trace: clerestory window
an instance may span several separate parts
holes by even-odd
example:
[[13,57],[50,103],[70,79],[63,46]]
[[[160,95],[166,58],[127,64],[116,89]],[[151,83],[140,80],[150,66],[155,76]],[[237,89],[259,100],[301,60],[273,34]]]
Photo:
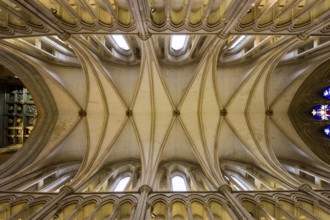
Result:
[[114,41],[117,45],[117,46],[123,50],[128,51],[129,49],[129,48],[128,44],[123,35],[113,35],[111,36]]
[[229,49],[233,49],[234,48],[239,44],[245,39],[246,35],[242,35],[240,36],[236,36],[233,43],[230,47]]
[[126,176],[126,177],[121,178],[114,189],[114,192],[120,192],[124,191],[130,179],[130,176]]
[[172,49],[177,51],[182,49],[184,48],[187,37],[186,35],[172,35],[171,38],[170,44]]
[[171,178],[172,186],[172,190],[175,191],[187,191],[187,189],[185,181],[183,177],[181,176],[175,176]]
[[[249,189],[249,187],[245,184],[247,183],[244,183],[241,179],[234,177],[236,176],[231,176],[231,177],[240,188],[246,191],[250,190]],[[237,187],[234,188],[237,189]]]

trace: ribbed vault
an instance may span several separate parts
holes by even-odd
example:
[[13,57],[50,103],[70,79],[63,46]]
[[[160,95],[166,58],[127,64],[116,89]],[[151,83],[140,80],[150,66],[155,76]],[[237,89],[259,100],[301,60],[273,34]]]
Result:
[[[104,166],[126,160],[140,160],[142,168],[142,183],[152,185],[160,162],[175,160],[197,162],[215,187],[225,183],[220,166],[223,160],[234,160],[252,164],[270,173],[294,189],[301,184],[282,167],[280,160],[294,158],[324,169],[329,166],[319,159],[298,136],[291,123],[287,112],[293,96],[305,78],[320,64],[325,60],[321,55],[316,62],[306,63],[304,68],[295,69],[295,65],[282,65],[281,60],[285,54],[301,42],[295,38],[287,37],[286,44],[279,45],[247,63],[235,66],[219,64],[219,57],[226,42],[219,38],[213,40],[198,61],[192,61],[192,66],[184,63],[173,66],[160,60],[156,52],[154,38],[138,42],[141,58],[138,64],[119,65],[103,58],[90,49],[84,37],[75,36],[67,42],[79,61],[80,65],[62,66],[37,60],[3,41],[5,53],[11,53],[38,69],[38,75],[44,79],[43,85],[49,89],[56,104],[57,115],[51,116],[56,122],[47,143],[39,147],[40,153],[21,171],[38,169],[44,166],[64,162],[80,161],[80,167],[70,184],[75,188],[79,188]],[[44,139],[39,136],[32,140]],[[41,128],[45,125],[37,124]]]
[[[319,130],[329,122],[314,122],[308,108],[316,103],[329,103],[315,101],[325,86],[329,86],[330,20],[330,0],[93,0],[50,0],[18,1],[0,0],[0,74],[4,68],[20,79],[30,91],[38,110],[38,118],[31,134],[21,148],[6,161],[0,161],[0,218],[58,219],[154,219],[182,218],[223,219],[283,219],[328,219],[330,204],[329,140]],[[174,192],[174,177],[180,180],[189,192]],[[0,111],[0,118],[9,118],[4,106]],[[120,183],[125,185],[118,193],[116,189]],[[5,130],[8,123],[4,122],[0,129]],[[6,102],[0,92],[0,101]]]

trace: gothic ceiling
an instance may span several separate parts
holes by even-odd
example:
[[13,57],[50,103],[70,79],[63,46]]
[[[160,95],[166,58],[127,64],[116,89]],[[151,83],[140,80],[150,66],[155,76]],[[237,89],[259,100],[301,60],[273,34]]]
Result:
[[[277,0],[244,1],[238,0],[213,1],[197,0],[185,1],[85,0],[13,1],[1,0],[0,5],[1,9],[0,36],[0,63],[18,76],[32,92],[39,112],[38,122],[26,144],[10,159],[3,164],[1,177],[15,170],[22,172],[61,162],[77,161],[82,162],[79,171],[70,184],[78,188],[92,175],[103,167],[120,161],[139,160],[142,166],[142,182],[149,185],[155,177],[157,165],[168,160],[190,161],[200,165],[213,184],[224,182],[220,166],[228,160],[240,161],[255,165],[267,171],[292,187],[301,185],[280,165],[284,161],[296,161],[322,169],[329,169],[329,161],[323,160],[301,138],[291,122],[288,112],[289,107],[295,94],[306,78],[329,59],[329,14],[330,2],[325,0],[303,0],[295,1]],[[181,49],[172,49],[173,34],[188,34]],[[129,47],[123,50],[111,34],[122,34]]]
[[190,33],[215,33],[222,37],[226,37],[230,34],[276,34],[280,35],[289,34],[295,34],[304,37],[311,35],[330,34],[330,25],[326,22],[329,18],[329,2],[325,0],[199,0],[144,0],[140,1],[130,0],[53,0],[19,1],[1,0],[0,5],[1,12],[0,33],[1,38],[16,36],[39,35],[49,35],[56,34],[64,38],[73,33],[121,33],[138,34],[144,39],[155,33],[185,32]]

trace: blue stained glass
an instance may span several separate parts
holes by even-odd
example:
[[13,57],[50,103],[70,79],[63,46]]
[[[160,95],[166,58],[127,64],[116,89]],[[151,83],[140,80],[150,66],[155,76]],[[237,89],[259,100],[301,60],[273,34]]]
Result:
[[325,135],[329,137],[330,137],[330,126],[326,126],[323,130]]
[[315,107],[314,107],[311,113],[312,113],[312,114],[316,119],[321,120],[330,120],[330,105],[319,105]]
[[329,87],[323,91],[323,97],[330,100],[330,87]]

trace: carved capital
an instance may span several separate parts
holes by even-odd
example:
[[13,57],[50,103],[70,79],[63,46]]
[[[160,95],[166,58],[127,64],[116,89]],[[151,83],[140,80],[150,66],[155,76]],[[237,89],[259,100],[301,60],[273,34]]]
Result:
[[221,32],[217,34],[218,37],[222,39],[227,39],[230,35],[230,33],[226,32],[227,33]]
[[152,192],[152,188],[148,185],[142,185],[138,190],[138,191],[141,195],[142,192],[146,192],[148,194]]
[[63,33],[58,34],[58,36],[61,40],[65,41],[69,39],[71,35],[71,34],[65,31],[61,32]]
[[301,40],[304,41],[308,39],[310,36],[310,35],[305,32],[301,33],[296,36]]
[[232,187],[231,189],[230,185],[226,184],[221,185],[218,189],[218,192],[223,193],[227,192],[230,193],[232,192]]
[[299,186],[298,190],[303,192],[307,192],[312,191],[312,187],[309,185],[305,183],[303,184],[300,186]]
[[139,33],[138,36],[141,40],[145,41],[149,39],[151,36],[151,35],[152,34],[148,33],[145,35]]
[[64,186],[60,189],[60,193],[64,193],[68,195],[69,194],[70,194],[74,193],[74,189],[70,186],[66,185]]

